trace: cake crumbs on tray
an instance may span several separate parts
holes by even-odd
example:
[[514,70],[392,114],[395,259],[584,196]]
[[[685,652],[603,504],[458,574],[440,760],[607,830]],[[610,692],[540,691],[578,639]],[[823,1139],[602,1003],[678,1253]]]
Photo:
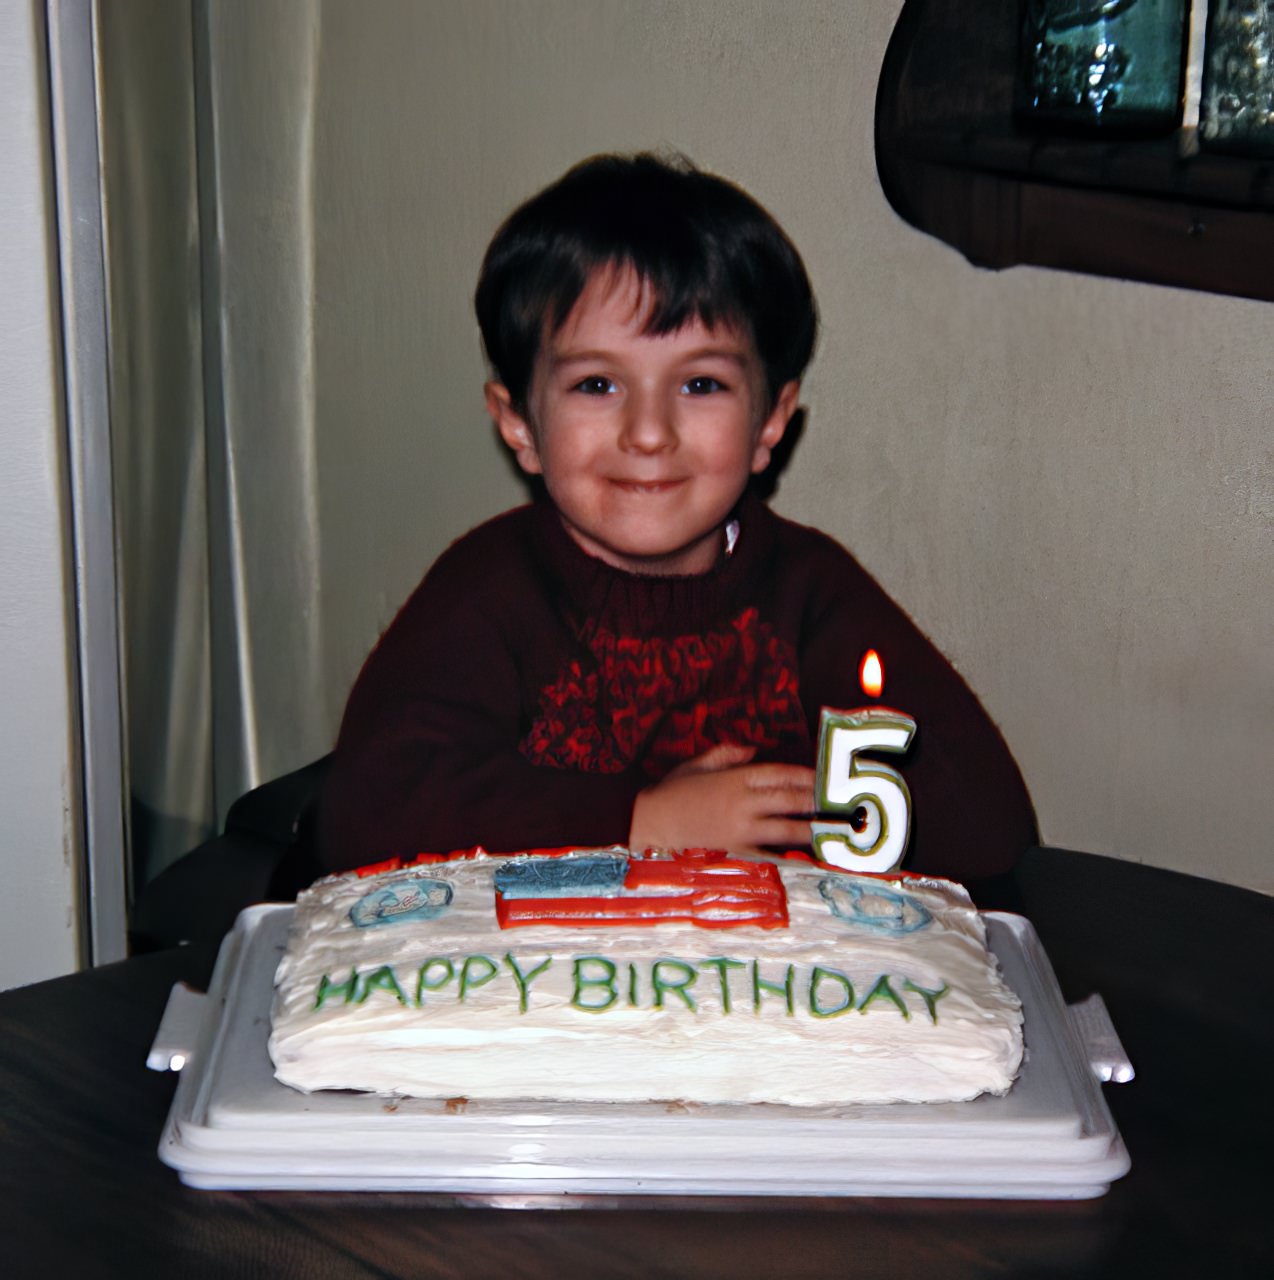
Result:
[[446,1114],[461,1114],[466,1110],[469,1100],[466,1096],[459,1096],[443,1100]]

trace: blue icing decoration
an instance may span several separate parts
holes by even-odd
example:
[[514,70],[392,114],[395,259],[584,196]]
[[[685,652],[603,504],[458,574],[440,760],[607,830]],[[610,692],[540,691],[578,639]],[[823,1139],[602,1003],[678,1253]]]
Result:
[[495,872],[495,889],[508,899],[525,898],[564,897],[586,894],[597,896],[614,896],[621,892],[627,872],[628,860],[624,855],[615,853],[590,853],[572,856],[520,858],[503,863]]
[[421,875],[403,877],[378,886],[359,900],[349,911],[350,918],[355,926],[362,928],[402,922],[435,919],[447,910],[453,895],[452,886],[444,881]]
[[861,883],[828,876],[819,882],[819,891],[834,916],[848,923],[887,933],[907,933],[927,927],[931,922],[932,916],[925,906],[910,896],[887,887]]

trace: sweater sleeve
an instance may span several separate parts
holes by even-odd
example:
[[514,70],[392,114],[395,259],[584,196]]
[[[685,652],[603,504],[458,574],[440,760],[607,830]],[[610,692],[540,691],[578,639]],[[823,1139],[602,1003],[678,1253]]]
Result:
[[479,844],[496,853],[567,843],[604,844],[626,840],[638,783],[634,775],[590,773],[533,765],[518,752],[528,656],[546,642],[542,603],[528,610],[509,596],[509,582],[496,575],[474,581],[475,564],[441,561],[420,586],[370,655],[350,695],[320,808],[317,835],[319,863],[327,871],[363,865],[393,855],[451,851]]
[[977,883],[1009,872],[1026,848],[1037,842],[1035,816],[1022,776],[1001,734],[966,682],[885,591],[843,551],[843,560],[810,616],[801,653],[802,694],[812,717],[824,706],[847,709],[873,703],[858,685],[858,663],[868,647],[882,655],[886,683],[879,703],[909,714],[918,722],[915,738],[905,755],[880,754],[879,758],[903,774],[912,798],[912,828],[904,867]]

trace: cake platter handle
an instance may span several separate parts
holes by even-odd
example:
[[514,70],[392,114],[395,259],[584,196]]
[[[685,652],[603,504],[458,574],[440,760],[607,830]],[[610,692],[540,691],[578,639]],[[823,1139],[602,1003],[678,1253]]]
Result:
[[190,1062],[203,1021],[208,996],[183,983],[177,983],[173,987],[147,1059],[147,1066],[154,1071],[180,1071]]
[[1119,1038],[1102,997],[1094,992],[1083,1000],[1067,1006],[1067,1013],[1085,1051],[1087,1059],[1096,1077],[1104,1083],[1127,1083],[1134,1079],[1135,1071]]

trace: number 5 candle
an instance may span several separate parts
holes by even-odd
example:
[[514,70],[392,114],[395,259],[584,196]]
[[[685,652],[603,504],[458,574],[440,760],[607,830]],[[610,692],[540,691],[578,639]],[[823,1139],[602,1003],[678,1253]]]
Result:
[[905,852],[910,828],[910,797],[904,778],[891,766],[860,756],[860,752],[871,749],[899,754],[907,749],[917,729],[916,721],[904,713],[884,707],[866,707],[845,711],[824,708],[821,713],[816,770],[816,802],[819,813],[852,813],[861,808],[867,815],[861,830],[851,822],[814,820],[811,824],[814,852],[819,858],[838,868],[854,871],[887,872],[898,866]]

